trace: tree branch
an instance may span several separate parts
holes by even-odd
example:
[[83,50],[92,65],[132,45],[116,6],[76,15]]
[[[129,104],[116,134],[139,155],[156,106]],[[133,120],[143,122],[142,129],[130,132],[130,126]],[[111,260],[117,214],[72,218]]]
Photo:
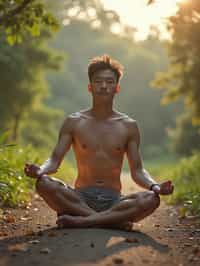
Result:
[[0,24],[4,23],[10,19],[10,18],[15,16],[24,10],[31,2],[35,1],[36,0],[24,0],[21,5],[20,5],[14,9],[8,12],[8,13],[1,16],[0,17]]

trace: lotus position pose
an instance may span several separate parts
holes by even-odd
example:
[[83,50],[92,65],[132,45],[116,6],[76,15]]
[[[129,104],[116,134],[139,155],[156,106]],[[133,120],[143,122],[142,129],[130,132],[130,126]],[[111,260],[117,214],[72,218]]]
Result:
[[[173,192],[173,184],[169,181],[158,184],[143,167],[140,151],[140,134],[136,121],[128,116],[113,109],[113,101],[115,96],[120,90],[119,82],[122,75],[122,66],[107,55],[103,55],[92,59],[88,67],[89,84],[88,89],[92,96],[92,108],[71,114],[67,117],[62,126],[59,135],[58,141],[49,159],[39,167],[33,164],[25,164],[25,171],[26,175],[37,179],[36,184],[36,189],[39,194],[53,210],[57,212],[58,216],[57,223],[59,227],[112,227],[129,225],[142,219],[151,214],[159,206],[160,200],[159,195],[167,195]],[[78,174],[73,188],[56,179],[49,176],[49,174],[55,173],[60,165],[63,158],[72,145],[75,155],[77,164]],[[138,185],[144,188],[144,191],[124,196],[121,193],[121,186],[120,177],[123,160],[125,153],[129,162],[131,177]]]

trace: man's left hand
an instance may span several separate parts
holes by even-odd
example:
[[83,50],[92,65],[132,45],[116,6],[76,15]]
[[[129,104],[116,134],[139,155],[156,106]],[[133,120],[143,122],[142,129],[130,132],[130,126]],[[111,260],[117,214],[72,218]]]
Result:
[[173,182],[169,180],[167,181],[166,181],[158,185],[153,186],[152,191],[153,191],[158,194],[163,195],[168,195],[173,193],[174,187],[172,183]]

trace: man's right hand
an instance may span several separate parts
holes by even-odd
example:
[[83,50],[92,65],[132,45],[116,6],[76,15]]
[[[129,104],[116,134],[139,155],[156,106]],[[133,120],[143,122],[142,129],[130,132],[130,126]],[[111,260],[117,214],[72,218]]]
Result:
[[167,180],[169,181],[166,181],[160,184],[155,184],[152,189],[152,191],[153,191],[158,194],[163,195],[168,195],[173,193],[174,187],[171,180]]
[[25,174],[30,177],[35,178],[37,178],[41,176],[41,174],[39,173],[41,169],[40,168],[39,166],[32,164],[26,163],[24,169]]

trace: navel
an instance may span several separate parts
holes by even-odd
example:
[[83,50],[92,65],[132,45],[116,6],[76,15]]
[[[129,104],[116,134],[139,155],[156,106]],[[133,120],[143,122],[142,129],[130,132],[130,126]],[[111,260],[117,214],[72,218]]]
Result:
[[85,149],[87,148],[87,145],[86,144],[82,144],[82,148]]

